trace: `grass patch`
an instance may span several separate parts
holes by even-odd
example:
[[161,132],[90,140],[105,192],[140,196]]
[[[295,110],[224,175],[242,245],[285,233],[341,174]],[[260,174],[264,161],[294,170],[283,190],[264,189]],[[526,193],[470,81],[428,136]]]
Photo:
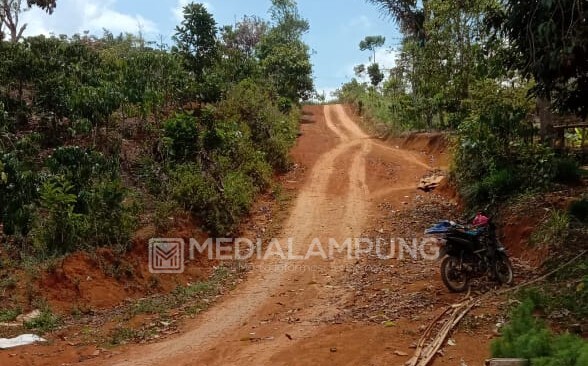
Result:
[[160,314],[165,313],[171,306],[171,302],[169,305],[166,303],[168,299],[165,297],[154,297],[152,298],[143,299],[134,304],[131,310],[131,315],[133,316],[141,314]]
[[40,316],[36,318],[24,323],[25,328],[29,329],[34,330],[43,334],[52,331],[61,325],[62,320],[59,316],[54,314],[49,308],[44,308],[41,312]]
[[12,308],[14,309],[1,309],[0,312],[0,323],[8,322],[12,322],[15,321],[18,316],[22,313],[20,309],[16,308]]
[[138,338],[139,335],[137,331],[133,329],[124,327],[120,327],[115,329],[111,332],[110,337],[108,344],[112,346],[121,345]]
[[530,240],[531,244],[542,246],[545,245],[552,245],[558,248],[563,243],[564,243],[569,235],[570,217],[567,212],[559,210],[552,210],[542,224],[533,233]]
[[162,296],[160,295],[141,300],[134,304],[129,313],[130,317],[142,314],[164,314],[171,309],[183,306],[192,302],[196,302],[196,304],[190,304],[190,307],[196,306],[201,311],[207,308],[207,303],[204,299],[218,295],[231,277],[232,279],[233,271],[226,267],[217,267],[209,279],[185,286],[177,286],[170,294]]

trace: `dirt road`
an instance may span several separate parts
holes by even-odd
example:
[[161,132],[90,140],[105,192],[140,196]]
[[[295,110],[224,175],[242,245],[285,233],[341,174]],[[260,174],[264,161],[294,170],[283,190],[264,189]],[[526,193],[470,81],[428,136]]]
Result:
[[[328,346],[321,357],[308,359],[309,354],[296,354],[303,349],[297,347],[301,342],[321,344],[326,338],[324,332],[332,331],[328,322],[338,311],[332,304],[346,295],[346,289],[332,284],[344,274],[346,264],[351,264],[344,253],[336,253],[333,257],[325,259],[317,256],[293,263],[278,258],[255,262],[256,266],[246,281],[193,323],[187,325],[188,330],[180,336],[155,344],[131,347],[106,362],[111,365],[180,365],[305,364],[327,363],[340,364],[356,364],[362,356],[361,348],[366,348],[361,339],[346,348],[355,356],[345,356],[345,351]],[[340,105],[324,106],[324,117],[317,113],[315,124],[324,123],[327,128],[332,147],[320,155],[308,173],[305,184],[301,187],[290,215],[283,228],[282,239],[293,238],[293,254],[304,255],[315,237],[325,244],[331,237],[341,243],[345,238],[353,238],[361,235],[374,203],[373,197],[380,197],[385,194],[400,201],[416,187],[417,179],[429,168],[416,153],[387,146],[368,136],[352,120]],[[390,180],[389,173],[368,169],[368,156],[384,157],[402,167]],[[92,364],[101,364],[107,360],[95,359]]]

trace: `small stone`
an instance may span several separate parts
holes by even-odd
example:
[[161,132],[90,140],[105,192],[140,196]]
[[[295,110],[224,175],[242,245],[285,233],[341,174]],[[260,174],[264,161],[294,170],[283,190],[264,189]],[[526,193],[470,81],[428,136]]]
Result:
[[395,355],[403,357],[408,356],[408,353],[401,351],[398,350],[394,351],[394,353]]
[[337,352],[337,348],[336,347],[332,347],[331,349],[330,347],[330,352],[334,353]]

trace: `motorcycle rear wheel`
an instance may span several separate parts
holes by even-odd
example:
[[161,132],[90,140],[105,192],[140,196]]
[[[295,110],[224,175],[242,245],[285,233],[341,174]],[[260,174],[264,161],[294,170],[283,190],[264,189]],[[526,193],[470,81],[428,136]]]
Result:
[[458,269],[459,265],[459,262],[457,258],[448,256],[443,259],[441,266],[441,274],[442,280],[445,285],[450,291],[459,293],[464,292],[468,289],[469,285],[469,279],[467,273],[463,270]]
[[513,269],[512,264],[508,257],[502,256],[496,260],[495,267],[495,274],[497,279],[501,284],[512,285],[514,278],[514,273]]

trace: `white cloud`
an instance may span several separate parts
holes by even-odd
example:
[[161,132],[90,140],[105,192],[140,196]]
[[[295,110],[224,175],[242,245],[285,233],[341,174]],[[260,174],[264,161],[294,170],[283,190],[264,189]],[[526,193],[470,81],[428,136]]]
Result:
[[369,29],[373,26],[369,18],[365,15],[361,15],[359,16],[354,18],[349,22],[349,26],[354,27],[359,27],[365,29]]
[[214,8],[211,3],[207,2],[203,2],[191,0],[178,0],[175,7],[171,9],[173,16],[175,21],[180,22],[184,19],[183,16],[183,8],[187,5],[193,2],[195,2],[202,3],[206,9],[210,12],[211,12],[215,9]]
[[68,34],[81,33],[87,30],[92,34],[101,35],[103,27],[114,33],[124,32],[137,33],[141,27],[143,32],[153,34],[158,32],[157,26],[154,22],[139,15],[126,14],[119,12],[114,9],[117,0],[60,0],[54,14],[48,15],[37,7],[25,12],[22,19],[28,25],[25,35],[29,36],[41,34]]
[[396,60],[398,56],[399,52],[395,50],[385,49],[380,49],[376,51],[376,62],[379,63],[380,67],[384,69],[389,69],[393,68],[396,64]]

